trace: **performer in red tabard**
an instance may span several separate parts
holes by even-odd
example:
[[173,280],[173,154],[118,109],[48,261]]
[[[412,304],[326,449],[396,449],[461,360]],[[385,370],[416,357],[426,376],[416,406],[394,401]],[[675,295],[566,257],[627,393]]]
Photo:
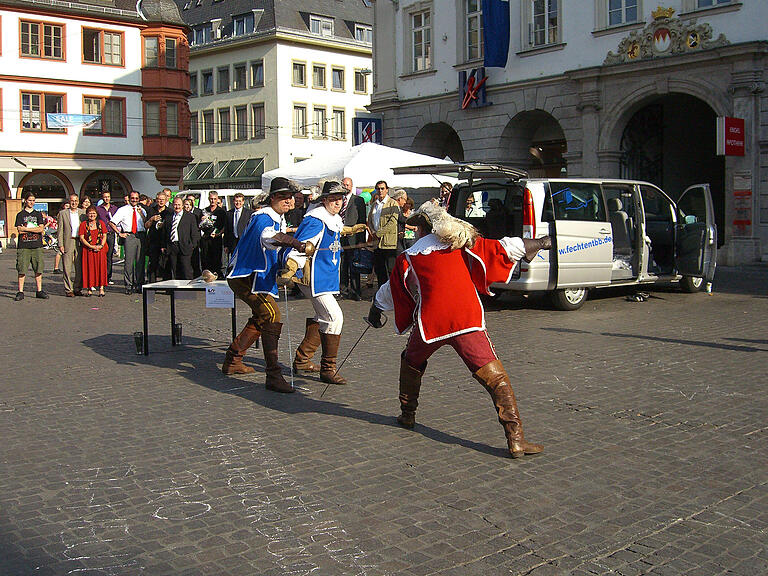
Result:
[[522,259],[531,260],[539,250],[551,249],[551,239],[547,236],[535,240],[507,237],[497,240],[481,238],[474,227],[447,214],[445,209],[430,200],[408,219],[408,223],[418,227],[416,244],[398,256],[388,282],[379,289],[370,310],[368,320],[374,327],[381,327],[381,311],[393,309],[397,333],[411,332],[406,348],[402,355],[399,384],[401,412],[396,421],[404,427],[413,429],[422,377],[429,357],[440,347],[447,344],[453,347],[478,381],[491,395],[506,436],[510,453],[516,458],[541,452],[543,448],[524,439],[522,424],[509,378],[495,352],[486,330],[484,311],[479,294],[492,294],[488,288],[492,282],[508,282],[517,263]]

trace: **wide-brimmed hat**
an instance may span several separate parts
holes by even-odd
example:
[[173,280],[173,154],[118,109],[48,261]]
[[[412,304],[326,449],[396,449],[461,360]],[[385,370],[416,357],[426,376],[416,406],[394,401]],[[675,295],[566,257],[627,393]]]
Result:
[[298,186],[292,181],[283,177],[276,177],[271,181],[269,195],[272,196],[278,194],[288,195],[292,196],[296,193],[300,191]]
[[344,188],[340,182],[332,180],[326,180],[323,184],[321,193],[318,198],[318,201],[333,195],[338,195],[343,196],[347,194],[347,190]]

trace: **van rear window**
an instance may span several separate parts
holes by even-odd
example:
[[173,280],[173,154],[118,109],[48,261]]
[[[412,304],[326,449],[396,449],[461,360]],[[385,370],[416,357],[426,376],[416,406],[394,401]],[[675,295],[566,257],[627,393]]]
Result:
[[606,221],[600,186],[598,184],[578,182],[550,182],[549,187],[551,200],[555,218],[557,220],[592,221]]

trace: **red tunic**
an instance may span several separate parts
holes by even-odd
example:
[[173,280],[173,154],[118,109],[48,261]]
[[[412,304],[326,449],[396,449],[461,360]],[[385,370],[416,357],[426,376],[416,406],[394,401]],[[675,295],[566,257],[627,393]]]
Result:
[[494,282],[507,282],[510,278],[516,262],[512,261],[499,241],[479,238],[472,249],[455,249],[427,250],[417,253],[402,253],[398,256],[389,280],[390,289],[394,305],[397,333],[403,333],[411,327],[415,318],[424,342],[429,343],[449,338],[461,334],[485,329],[484,310],[478,294],[490,294],[489,285]]
[[[106,244],[99,252],[95,252],[84,245],[81,246],[82,260],[82,287],[85,289],[107,286],[107,252],[108,248]],[[80,226],[78,235],[83,235],[88,242],[92,245],[98,245],[98,240],[99,230],[91,230],[87,228],[87,222],[83,222]],[[102,233],[102,238],[106,237],[107,232],[103,222],[97,220],[97,224],[100,228]]]

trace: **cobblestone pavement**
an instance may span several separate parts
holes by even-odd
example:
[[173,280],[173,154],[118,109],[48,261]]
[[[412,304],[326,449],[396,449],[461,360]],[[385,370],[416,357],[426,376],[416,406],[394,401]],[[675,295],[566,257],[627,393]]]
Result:
[[[487,322],[498,353],[512,377],[528,438],[546,446],[543,455],[514,460],[506,456],[504,438],[489,398],[450,349],[439,350],[425,375],[415,431],[396,427],[399,354],[406,340],[388,328],[369,332],[342,369],[350,385],[326,387],[313,378],[295,380],[300,393],[284,396],[264,391],[262,371],[248,377],[224,377],[219,369],[230,336],[228,311],[205,309],[201,299],[177,303],[178,318],[184,327],[184,346],[170,347],[167,297],[159,296],[151,308],[151,356],[136,356],[132,333],[141,329],[141,301],[114,289],[106,298],[64,298],[60,278],[45,274],[51,300],[35,300],[29,282],[26,300],[14,303],[14,252],[0,256],[0,315],[3,325],[0,423],[0,575],[419,575],[558,574],[761,575],[768,573],[768,465],[766,371],[768,364],[768,267],[720,268],[712,296],[656,288],[647,302],[629,302],[621,289],[594,295],[580,312],[559,313],[537,300],[508,295],[487,307]],[[291,300],[280,347],[286,366],[311,307],[306,300]],[[346,302],[342,357],[362,332],[366,302]],[[260,369],[264,361],[258,349],[245,360]]]

